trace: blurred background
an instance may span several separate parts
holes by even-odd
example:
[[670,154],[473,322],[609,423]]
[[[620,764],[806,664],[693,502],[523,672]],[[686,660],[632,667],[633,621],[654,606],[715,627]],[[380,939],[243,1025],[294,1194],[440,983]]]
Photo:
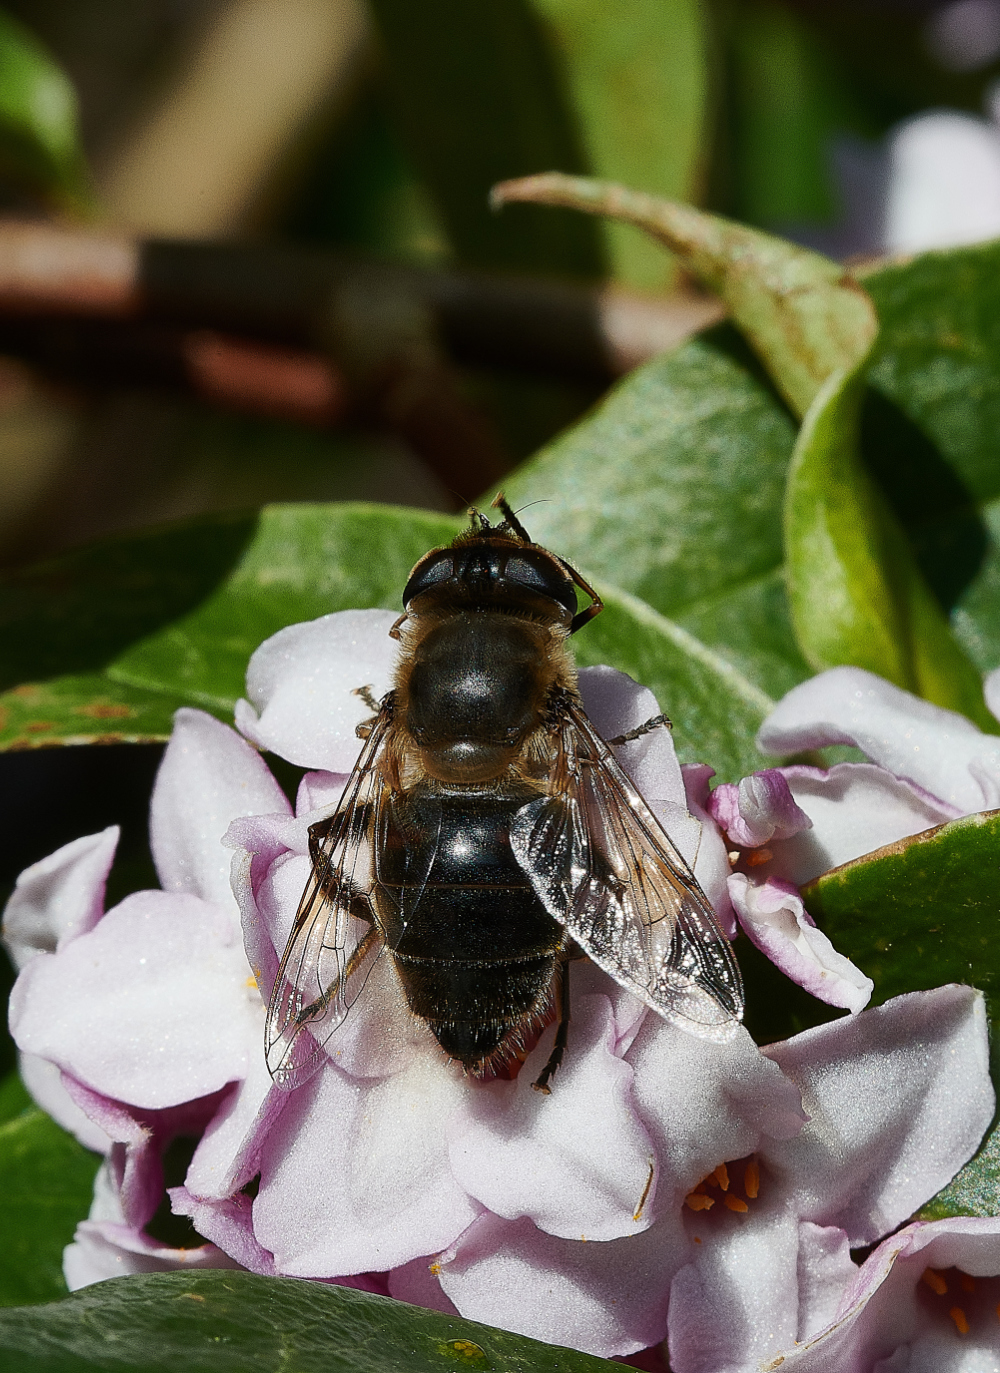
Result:
[[593,403],[621,372],[717,317],[719,308],[680,279],[666,254],[631,229],[525,205],[490,214],[486,194],[495,180],[550,169],[585,172],[700,204],[851,260],[1000,234],[1000,0],[528,0],[26,0],[4,0],[0,27],[0,566],[14,567],[91,538],[160,521],[281,500],[364,499],[458,509]]

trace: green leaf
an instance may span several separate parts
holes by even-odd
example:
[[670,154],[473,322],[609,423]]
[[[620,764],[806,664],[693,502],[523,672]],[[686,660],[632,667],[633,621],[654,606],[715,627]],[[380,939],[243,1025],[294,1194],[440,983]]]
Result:
[[[899,841],[821,875],[802,890],[806,907],[840,952],[849,957],[875,982],[874,1005],[905,992],[930,989],[949,982],[973,984],[985,993],[988,1015],[995,1029],[1000,1019],[1000,950],[995,937],[1000,908],[996,878],[1000,848],[1000,810],[961,818]],[[955,1214],[1000,1215],[1000,1130],[994,1129],[973,1161],[920,1213],[925,1220]],[[1000,1075],[1000,1046],[993,1040],[994,1079]]]
[[554,167],[629,179],[668,196],[690,197],[699,174],[706,99],[704,15],[696,0],[622,0],[612,9],[596,0],[484,0],[470,6],[458,0],[433,0],[416,7],[405,0],[374,0],[373,11],[388,55],[401,132],[433,196],[459,258],[470,264],[592,276],[605,274],[609,265],[620,280],[649,290],[667,284],[673,266],[627,230],[576,222],[574,217],[525,208],[501,219],[490,215],[486,199],[494,181]]
[[201,1271],[122,1278],[92,1286],[53,1306],[0,1312],[0,1347],[22,1373],[142,1372],[187,1373],[456,1373],[484,1368],[492,1373],[596,1373],[618,1367],[596,1357],[356,1290],[296,1279],[275,1279],[237,1272]]
[[[401,593],[413,564],[430,548],[450,542],[465,523],[457,518],[402,508],[346,504],[265,507],[251,526],[222,517],[218,522],[220,547],[212,545],[210,520],[92,547],[20,575],[7,604],[0,586],[0,624],[10,609],[11,651],[33,680],[8,692],[5,745],[22,748],[45,742],[167,737],[172,711],[182,704],[201,706],[227,720],[243,691],[247,660],[260,642],[286,625],[345,608],[372,606],[401,608]],[[726,776],[739,776],[763,763],[751,740],[772,702],[728,663],[647,605],[598,578],[609,608],[574,641],[583,663],[610,662],[650,685],[675,721],[677,747],[684,761],[708,761]],[[66,625],[70,659],[89,653],[102,669],[41,680],[32,650],[52,669],[57,651],[50,638],[38,639],[38,625]],[[80,621],[101,630],[100,645],[74,640]],[[141,589],[143,598],[114,618],[132,588]],[[182,607],[200,589],[199,603],[167,620],[167,609]]]
[[86,1217],[91,1205],[94,1177],[100,1160],[33,1105],[15,1073],[4,1080],[0,1092],[0,1187],[4,1201],[4,1242],[0,1250],[0,1305],[8,1307],[55,1300],[67,1292],[62,1273],[63,1248],[71,1242],[77,1223]]
[[824,873],[802,890],[807,908],[838,948],[875,981],[875,1005],[906,991],[928,989],[950,982],[972,983],[986,993],[991,1016],[1000,1014],[1000,949],[995,936],[1000,905],[996,877],[1000,847],[1000,810],[967,816],[904,839]]
[[958,640],[983,672],[1000,664],[1000,475],[993,437],[1000,422],[1000,244],[990,243],[923,255],[904,263],[889,264],[866,276],[864,283],[876,302],[883,325],[869,380],[876,403],[870,410],[867,448],[872,466],[905,529],[924,575],[951,614]]
[[983,702],[981,676],[955,640],[945,615],[924,580],[894,515],[861,463],[859,452],[859,416],[864,380],[859,370],[832,375],[817,397],[801,428],[788,478],[785,511],[785,540],[792,619],[804,654],[816,670],[847,664],[867,669],[943,707],[962,711],[988,731],[999,728]]
[[791,631],[782,575],[781,510],[786,473],[795,437],[795,425],[746,345],[729,325],[714,329],[672,353],[656,358],[621,381],[589,416],[531,459],[505,482],[505,491],[535,539],[642,599],[724,656],[759,688],[775,698],[810,674]]
[[0,177],[60,205],[79,208],[88,198],[85,163],[79,138],[76,95],[67,77],[29,31],[9,15],[0,11]]
[[804,415],[831,373],[853,369],[867,355],[877,330],[876,313],[864,288],[833,261],[787,241],[705,212],[611,183],[551,173],[500,184],[493,191],[494,204],[521,202],[562,206],[613,218],[645,230],[678,255],[685,269],[726,303],[734,320],[766,366],[778,388],[798,417]]

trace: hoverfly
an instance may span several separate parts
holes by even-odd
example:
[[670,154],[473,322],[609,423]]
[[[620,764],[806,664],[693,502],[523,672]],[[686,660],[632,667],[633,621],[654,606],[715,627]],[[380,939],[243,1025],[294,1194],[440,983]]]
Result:
[[[728,1039],[742,1016],[741,976],[728,943],[696,879],[583,711],[567,639],[603,609],[600,598],[566,562],[532,541],[503,497],[497,498],[504,519],[496,525],[474,510],[470,529],[416,563],[403,593],[404,613],[389,632],[402,643],[393,687],[358,733],[366,741],[334,816],[310,827],[311,871],[271,995],[266,1037],[267,1064],[276,1083],[298,1086],[325,1060],[324,1045],[358,999],[376,959],[391,958],[411,1011],[428,1025],[444,1052],[475,1076],[486,1076],[523,1049],[524,1037],[554,1017],[559,1021],[551,1055],[534,1086],[545,1093],[566,1049],[570,1017],[569,962],[587,956],[660,1015],[705,1038]],[[578,611],[577,587],[591,599]]]

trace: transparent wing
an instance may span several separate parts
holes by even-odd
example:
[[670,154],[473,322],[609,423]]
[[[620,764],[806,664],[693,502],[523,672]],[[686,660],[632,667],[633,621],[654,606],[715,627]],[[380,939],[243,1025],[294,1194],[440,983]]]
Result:
[[742,982],[736,961],[709,903],[687,865],[580,707],[568,705],[553,777],[553,795],[531,802],[518,813],[510,834],[514,852],[548,911],[562,924],[593,961],[667,1019],[704,1038],[725,1041],[734,1034],[743,1014]]
[[383,944],[376,926],[358,917],[374,884],[372,840],[388,788],[381,763],[391,739],[391,707],[384,704],[343,794],[339,809],[320,836],[313,828],[313,871],[304,890],[272,992],[265,1031],[265,1055],[270,1074],[278,1085],[291,1090],[306,1081],[325,1061],[324,1045],[360,995]]

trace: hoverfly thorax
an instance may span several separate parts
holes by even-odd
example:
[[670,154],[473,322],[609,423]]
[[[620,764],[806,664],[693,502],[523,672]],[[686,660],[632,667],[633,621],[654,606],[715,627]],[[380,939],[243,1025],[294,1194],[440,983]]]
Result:
[[573,689],[576,673],[563,645],[578,613],[574,576],[560,559],[531,541],[512,518],[493,528],[479,516],[479,522],[447,548],[431,551],[415,566],[404,591],[406,652],[397,682],[397,701],[407,733],[418,750],[421,770],[438,781],[461,786],[481,786],[507,774],[519,761],[533,735],[542,728],[553,691]]

